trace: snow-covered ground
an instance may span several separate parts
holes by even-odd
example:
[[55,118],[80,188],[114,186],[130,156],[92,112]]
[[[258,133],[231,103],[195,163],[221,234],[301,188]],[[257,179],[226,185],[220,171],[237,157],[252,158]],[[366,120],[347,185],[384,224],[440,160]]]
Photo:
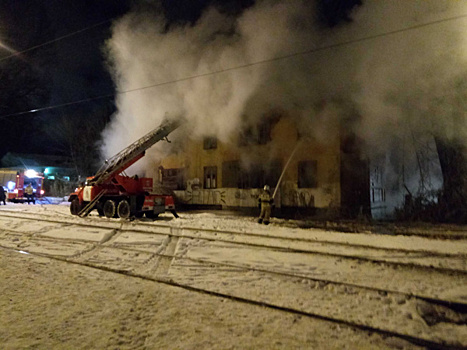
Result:
[[[410,334],[425,335],[428,340],[446,339],[459,344],[467,345],[467,321],[454,322],[466,315],[456,313],[430,323],[427,313],[436,313],[431,306],[409,296],[413,294],[457,302],[467,302],[467,283],[466,272],[467,240],[433,239],[421,236],[380,235],[369,233],[344,233],[314,229],[299,229],[297,222],[275,219],[270,226],[258,225],[255,219],[224,212],[182,213],[177,220],[168,213],[156,221],[126,222],[101,218],[94,214],[85,219],[70,216],[67,202],[48,200],[58,204],[10,204],[0,207],[0,245],[12,249],[0,251],[2,294],[8,296],[0,301],[0,341],[8,350],[22,347],[59,348],[62,343],[68,348],[174,348],[179,349],[336,348],[411,348],[415,346],[397,338],[387,338],[330,322],[237,302],[73,264],[69,264],[21,252],[56,255],[81,263],[89,263],[115,270],[129,271],[143,276],[160,277],[199,288],[297,309],[316,314]],[[277,248],[269,249],[205,240],[207,234],[218,235],[223,231],[243,232],[245,237],[230,234],[232,241],[267,244]],[[64,224],[16,218],[21,213],[65,220]],[[303,277],[272,277],[259,270],[271,270],[296,274]],[[436,269],[386,265],[385,260],[391,263],[433,265]],[[152,254],[156,252],[178,256],[167,261]],[[70,225],[69,220],[90,224],[84,227]],[[442,272],[453,265],[460,273]],[[136,253],[114,248],[138,249]],[[225,264],[224,268],[213,268],[214,264]],[[205,228],[220,232],[203,232]],[[285,240],[280,237],[306,240]],[[437,313],[450,312],[445,308]],[[153,233],[146,236],[142,230]]]

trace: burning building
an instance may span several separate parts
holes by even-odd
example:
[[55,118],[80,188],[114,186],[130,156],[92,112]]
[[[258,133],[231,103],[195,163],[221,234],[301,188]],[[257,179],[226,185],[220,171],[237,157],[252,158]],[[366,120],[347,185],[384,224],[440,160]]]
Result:
[[[117,97],[118,112],[103,134],[102,153],[104,158],[111,156],[166,118],[184,117],[189,123],[171,136],[172,144],[149,151],[145,161],[132,171],[152,175],[171,187],[182,202],[189,204],[244,208],[255,206],[258,189],[265,184],[277,187],[276,202],[284,210],[299,208],[314,211],[341,211],[351,216],[368,213],[370,205],[382,217],[404,203],[405,196],[438,189],[443,185],[429,174],[439,174],[440,161],[433,167],[440,149],[431,152],[434,141],[437,147],[455,140],[465,148],[467,137],[465,111],[467,71],[465,3],[446,0],[408,1],[365,1],[361,6],[344,9],[346,21],[323,27],[317,24],[317,2],[262,0],[232,16],[210,7],[193,23],[179,25],[167,22],[162,11],[138,8],[115,22],[112,36],[106,47],[115,84],[120,92]],[[279,185],[279,179],[285,167],[285,172]]]
[[196,140],[186,138],[179,151],[164,158],[156,166],[159,170],[159,180],[163,187],[172,189],[180,203],[194,207],[249,209],[257,207],[259,193],[264,185],[269,185],[275,195],[275,204],[280,213],[288,214],[292,213],[354,216],[369,213],[369,197],[368,164],[361,157],[361,150],[354,135],[346,133],[340,126],[332,134],[338,136],[331,139],[321,140],[308,136],[305,129],[292,118],[281,114],[273,113],[264,117],[260,122],[245,127],[225,142],[220,141],[214,136],[209,136]]

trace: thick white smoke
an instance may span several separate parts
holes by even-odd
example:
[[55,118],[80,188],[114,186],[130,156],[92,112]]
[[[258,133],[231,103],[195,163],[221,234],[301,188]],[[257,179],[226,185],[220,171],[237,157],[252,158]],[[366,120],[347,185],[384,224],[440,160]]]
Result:
[[[353,22],[327,29],[317,26],[316,11],[310,1],[296,0],[282,1],[264,0],[243,12],[237,19],[209,8],[194,26],[169,26],[161,15],[133,11],[114,24],[113,34],[107,46],[117,90],[124,92],[117,97],[118,113],[104,133],[103,155],[111,156],[159,124],[164,117],[185,117],[189,123],[186,129],[193,138],[215,134],[224,142],[241,127],[245,120],[256,120],[269,111],[279,109],[298,119],[314,137],[325,141],[333,127],[341,118],[357,117],[353,127],[355,132],[366,141],[369,156],[383,154],[397,140],[412,140],[412,145],[435,133],[445,137],[467,139],[465,108],[467,43],[467,18],[442,21],[467,13],[467,2],[446,0],[367,0],[352,13]],[[255,65],[249,64],[327,46],[331,48]],[[419,28],[399,31],[415,25]],[[140,87],[162,85],[141,90]],[[223,70],[218,74],[204,74]]]

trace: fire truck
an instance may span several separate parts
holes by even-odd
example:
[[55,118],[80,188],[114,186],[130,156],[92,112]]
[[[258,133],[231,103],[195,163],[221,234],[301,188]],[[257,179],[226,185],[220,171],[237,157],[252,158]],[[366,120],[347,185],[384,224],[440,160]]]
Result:
[[30,184],[33,188],[34,197],[37,199],[44,195],[43,184],[44,175],[32,169],[16,168],[0,169],[0,184],[7,188],[7,200],[16,203],[23,203],[27,201],[25,194],[25,188]]
[[153,187],[153,179],[127,176],[124,171],[144,156],[146,150],[161,140],[168,140],[167,136],[182,124],[180,120],[166,120],[158,127],[136,141],[105,162],[94,176],[87,178],[87,181],[69,196],[71,214],[86,217],[92,210],[96,209],[100,215],[109,218],[118,218],[127,219],[133,217],[140,217],[144,215],[149,218],[156,218],[161,212],[170,211],[177,217],[173,196],[165,194],[152,193]]

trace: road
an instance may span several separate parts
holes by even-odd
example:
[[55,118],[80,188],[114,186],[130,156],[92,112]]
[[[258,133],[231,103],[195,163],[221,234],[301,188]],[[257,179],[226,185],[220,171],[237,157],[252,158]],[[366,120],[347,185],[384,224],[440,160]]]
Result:
[[[402,347],[461,348],[467,345],[467,240],[458,237],[454,240],[426,236],[350,234],[312,229],[300,230],[277,220],[269,227],[256,225],[253,218],[218,216],[211,214],[184,214],[179,221],[166,216],[155,222],[143,221],[128,222],[91,216],[85,219],[71,217],[63,206],[6,206],[0,212],[0,244],[3,258],[16,261],[20,270],[22,259],[35,266],[37,259],[55,267],[48,274],[55,274],[56,266],[78,272],[83,276],[101,274],[105,276],[87,284],[91,291],[85,304],[96,305],[92,291],[97,280],[113,280],[103,285],[117,284],[105,300],[121,299],[119,292],[122,284],[127,288],[141,284],[164,290],[157,298],[164,299],[168,310],[185,313],[192,309],[178,306],[199,299],[221,305],[212,309],[221,311],[227,304],[241,309],[248,317],[248,325],[242,324],[244,344],[232,340],[240,335],[226,334],[230,348],[255,348],[258,340],[264,348],[297,348],[310,347],[309,341],[321,348],[398,348]],[[120,344],[120,348],[155,348],[167,341],[165,337],[154,339],[154,333],[144,326],[126,325],[122,337],[130,341]],[[239,331],[237,322],[243,318],[230,312],[232,324],[228,326],[216,319],[215,314],[198,313],[203,322],[195,321],[184,329],[203,325],[209,328],[216,325],[221,335],[225,326],[234,333]],[[179,338],[167,348],[197,348],[190,345],[208,341],[211,348],[227,348],[225,340],[207,335],[203,331],[185,344]],[[313,324],[312,329],[327,329],[318,336],[309,336],[313,331],[302,329],[296,322]],[[172,290],[185,294],[184,301],[171,299]],[[133,302],[146,310],[148,299],[136,298]],[[135,334],[144,330],[140,343],[134,345]],[[73,285],[78,279],[65,277],[66,285]],[[274,332],[263,321],[273,318]],[[12,338],[0,332],[1,340]],[[178,329],[181,318],[176,317],[177,323],[173,328]],[[136,294],[139,287],[125,293]]]

